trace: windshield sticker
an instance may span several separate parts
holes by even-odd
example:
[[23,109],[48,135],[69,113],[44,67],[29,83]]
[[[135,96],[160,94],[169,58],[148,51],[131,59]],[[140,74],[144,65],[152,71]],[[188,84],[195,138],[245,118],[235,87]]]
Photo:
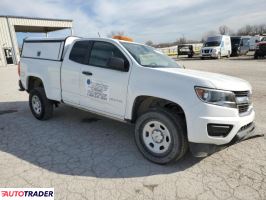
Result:
[[109,101],[109,86],[106,84],[102,82],[94,80],[88,79],[86,81],[86,88],[87,96],[93,98],[98,99],[104,101]]

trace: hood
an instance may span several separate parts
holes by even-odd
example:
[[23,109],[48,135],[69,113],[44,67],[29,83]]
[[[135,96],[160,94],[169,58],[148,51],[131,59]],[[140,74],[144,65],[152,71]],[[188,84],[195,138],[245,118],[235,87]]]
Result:
[[266,45],[266,42],[264,41],[262,41],[256,44],[260,45]]
[[[250,84],[246,81],[242,79],[234,77],[221,74],[214,73],[201,71],[178,68],[155,68],[163,72],[175,74],[181,76],[185,76],[192,79],[191,80],[191,81],[196,80],[198,80],[202,82],[206,82],[212,85],[216,89],[226,90],[233,91],[242,91],[251,90],[251,88]],[[197,86],[207,87],[207,83],[206,85],[194,85]]]

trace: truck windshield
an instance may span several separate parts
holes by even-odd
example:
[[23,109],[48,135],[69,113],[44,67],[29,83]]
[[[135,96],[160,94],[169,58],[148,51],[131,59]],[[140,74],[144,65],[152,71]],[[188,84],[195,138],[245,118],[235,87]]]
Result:
[[220,46],[221,41],[209,41],[211,42],[206,42],[204,45],[204,47],[211,47]]
[[264,37],[260,40],[264,42],[265,40],[266,42],[266,37]]
[[158,68],[181,68],[176,62],[167,56],[157,51],[154,48],[143,45],[125,42],[121,42],[121,43],[128,51],[140,65],[147,67]]

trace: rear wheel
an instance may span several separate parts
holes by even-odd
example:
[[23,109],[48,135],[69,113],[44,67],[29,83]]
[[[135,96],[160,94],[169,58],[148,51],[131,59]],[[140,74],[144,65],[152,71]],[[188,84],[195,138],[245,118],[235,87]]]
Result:
[[36,119],[41,120],[46,120],[52,117],[53,111],[53,102],[48,99],[47,98],[45,92],[43,88],[37,87],[39,88],[35,88],[30,91],[29,100],[29,105],[32,113]]
[[140,116],[137,120],[135,131],[135,137],[136,143],[139,149],[144,156],[149,160],[155,163],[161,164],[165,164],[176,161],[183,157],[187,150],[187,144],[186,133],[183,119],[177,115],[172,114],[170,111],[160,108],[153,108],[148,111]]

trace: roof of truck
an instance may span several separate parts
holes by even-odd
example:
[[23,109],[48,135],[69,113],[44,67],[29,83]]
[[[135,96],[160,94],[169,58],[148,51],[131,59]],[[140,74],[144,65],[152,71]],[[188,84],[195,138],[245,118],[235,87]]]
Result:
[[66,37],[58,37],[54,38],[38,37],[29,37],[24,39],[24,42],[55,42],[60,42],[64,41],[69,38],[76,38],[78,40],[90,40],[107,41],[112,41],[119,42],[136,44],[141,45],[146,45],[144,44],[143,44],[135,42],[123,40],[121,40],[110,38],[85,38],[74,36],[70,36]]

